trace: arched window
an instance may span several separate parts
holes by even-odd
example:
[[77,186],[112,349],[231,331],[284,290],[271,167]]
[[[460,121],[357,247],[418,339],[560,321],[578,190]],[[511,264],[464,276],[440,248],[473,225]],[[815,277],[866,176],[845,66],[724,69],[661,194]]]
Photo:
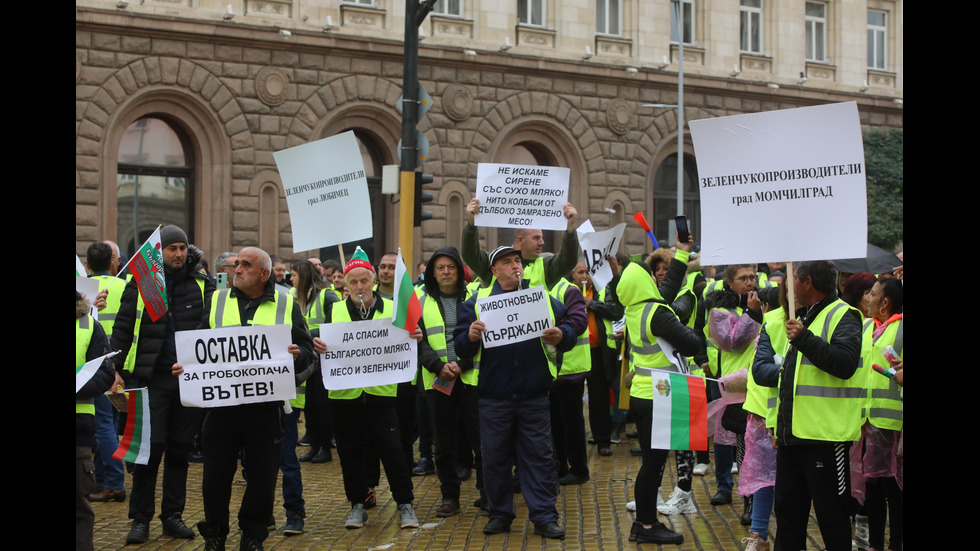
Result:
[[465,204],[463,196],[458,193],[451,193],[446,204],[446,219],[447,229],[446,236],[447,244],[455,247],[461,249],[461,236],[465,221]]
[[148,116],[137,120],[128,127],[120,143],[117,159],[117,238],[119,246],[130,256],[143,243],[159,224],[174,224],[185,230],[190,241],[194,243],[192,212],[194,162],[185,138],[164,119]]
[[[666,157],[658,168],[654,179],[653,190],[653,204],[654,218],[652,222],[652,228],[661,246],[665,246],[673,241],[673,236],[670,232],[671,223],[676,215],[677,207],[677,155],[674,153]],[[700,242],[701,235],[700,204],[696,162],[693,156],[684,155],[683,188],[683,201],[684,213],[687,217],[690,230],[694,233],[695,241]]]

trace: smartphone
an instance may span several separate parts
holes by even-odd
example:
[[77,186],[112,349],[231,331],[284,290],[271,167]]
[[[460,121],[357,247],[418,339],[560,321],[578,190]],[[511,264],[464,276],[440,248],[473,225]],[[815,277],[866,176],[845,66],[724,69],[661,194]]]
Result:
[[228,274],[224,272],[219,272],[216,276],[216,289],[223,289],[228,287],[228,282],[227,280]]
[[678,238],[680,242],[686,242],[690,239],[690,234],[687,222],[686,216],[683,215],[675,217],[676,228],[678,234]]

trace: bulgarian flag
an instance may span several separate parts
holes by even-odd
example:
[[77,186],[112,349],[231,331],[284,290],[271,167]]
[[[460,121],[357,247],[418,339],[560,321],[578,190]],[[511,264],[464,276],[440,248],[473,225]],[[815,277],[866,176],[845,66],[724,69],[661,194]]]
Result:
[[673,372],[657,371],[653,377],[653,418],[651,440],[651,449],[678,450],[696,450],[707,451],[708,434],[707,427],[707,403],[704,379]]
[[154,323],[167,312],[166,286],[162,253],[160,229],[159,226],[140,248],[129,263],[130,270],[137,283],[146,310]]
[[123,437],[117,449],[111,456],[115,459],[143,465],[147,465],[150,455],[151,432],[150,427],[150,411],[148,393],[146,388],[128,389],[128,412],[127,421]]
[[86,269],[79,256],[76,253],[76,277],[87,277],[88,274]]
[[397,257],[395,273],[393,298],[394,304],[393,325],[414,334],[422,312],[422,308],[411,277],[402,258],[401,249],[399,248]]

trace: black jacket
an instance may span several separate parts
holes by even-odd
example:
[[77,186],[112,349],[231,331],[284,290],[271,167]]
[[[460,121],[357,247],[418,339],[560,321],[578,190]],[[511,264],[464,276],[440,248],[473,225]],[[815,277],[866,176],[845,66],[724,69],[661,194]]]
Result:
[[[441,299],[443,295],[440,290],[435,272],[435,264],[438,257],[448,257],[456,263],[457,269],[457,283],[455,292],[457,321],[461,311],[463,303],[466,297],[466,285],[463,275],[463,265],[461,257],[457,249],[452,246],[446,246],[437,250],[427,262],[426,267],[424,281],[426,295],[425,300],[434,300],[438,306],[441,318],[445,321],[445,310]],[[444,362],[429,344],[427,339],[423,339],[418,347],[419,363],[421,367],[438,376],[444,366]],[[458,357],[457,362],[461,370],[465,371],[473,368],[473,358],[463,359]],[[418,322],[424,336],[427,332],[423,316]],[[453,340],[452,333],[447,338],[447,345]],[[451,332],[455,326],[450,328]]]
[[176,359],[174,335],[177,331],[197,329],[215,286],[215,282],[197,271],[202,252],[194,246],[189,246],[184,268],[173,273],[166,273],[168,312],[154,323],[147,312],[143,311],[133,370],[131,374],[123,370],[128,354],[134,353],[132,348],[138,303],[141,299],[135,279],[128,283],[123,293],[111,340],[111,349],[122,351],[116,358],[116,368],[128,384],[148,384],[156,370],[169,374]]
[[794,404],[794,381],[796,374],[797,355],[802,353],[818,368],[833,376],[843,379],[850,379],[856,371],[861,357],[862,337],[862,321],[860,316],[855,310],[841,318],[829,340],[824,340],[810,331],[809,327],[821,311],[837,299],[837,293],[835,291],[808,309],[802,308],[797,311],[797,317],[805,327],[793,340],[784,360],[779,383],[779,408],[777,412],[777,424],[775,434],[780,445],[809,444],[815,441],[797,438],[793,434],[792,421]]
[[[292,343],[300,347],[300,354],[294,361],[294,378],[297,386],[308,380],[318,366],[318,359],[313,349],[313,342],[307,325],[306,318],[298,304],[294,304],[291,317],[291,331]],[[276,291],[275,276],[270,276],[261,295],[256,299],[252,300],[245,297],[238,288],[232,287],[229,292],[231,297],[238,299],[239,316],[243,326],[247,326],[254,316],[261,303],[273,301]],[[199,328],[204,329],[210,328],[210,313],[211,301],[208,300],[201,317]]]

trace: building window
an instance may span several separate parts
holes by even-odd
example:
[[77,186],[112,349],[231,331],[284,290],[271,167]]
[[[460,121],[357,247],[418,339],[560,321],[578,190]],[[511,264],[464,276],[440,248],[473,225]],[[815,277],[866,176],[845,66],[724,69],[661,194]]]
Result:
[[462,0],[438,0],[433,8],[433,13],[436,14],[460,17],[463,15],[462,8]]
[[521,24],[537,26],[544,26],[545,17],[544,10],[544,4],[545,0],[518,0],[518,10],[519,20]]
[[756,54],[762,54],[762,0],[740,0],[740,27],[741,33],[740,48],[742,52]]
[[[677,153],[667,156],[657,170],[653,183],[654,203],[653,207],[654,217],[652,224],[654,233],[660,242],[661,247],[667,245],[675,237],[669,233],[670,223],[676,215],[677,199]],[[683,190],[683,198],[684,212],[688,219],[689,227],[696,239],[701,235],[700,204],[700,199],[696,161],[691,155],[684,155]]]
[[[683,40],[685,44],[693,44],[695,34],[694,17],[694,0],[679,0],[683,8],[683,21],[684,25],[683,32]],[[678,21],[677,20],[678,15],[676,8],[678,2],[675,0],[670,1],[670,39],[672,43],[679,43]]]
[[117,159],[117,238],[121,249],[131,256],[156,228],[160,224],[174,224],[187,231],[189,239],[194,242],[191,202],[192,198],[193,162],[185,140],[174,127],[160,118],[144,117],[131,124],[127,129],[120,144]]
[[622,31],[621,10],[621,0],[596,0],[596,30],[597,34],[617,36],[621,35]]
[[868,10],[867,19],[867,45],[868,51],[867,62],[869,68],[884,70],[886,67],[886,59],[887,15],[885,12],[876,10]]
[[827,5],[820,2],[806,2],[805,7],[805,16],[806,60],[813,61],[822,62],[826,60],[826,37]]

